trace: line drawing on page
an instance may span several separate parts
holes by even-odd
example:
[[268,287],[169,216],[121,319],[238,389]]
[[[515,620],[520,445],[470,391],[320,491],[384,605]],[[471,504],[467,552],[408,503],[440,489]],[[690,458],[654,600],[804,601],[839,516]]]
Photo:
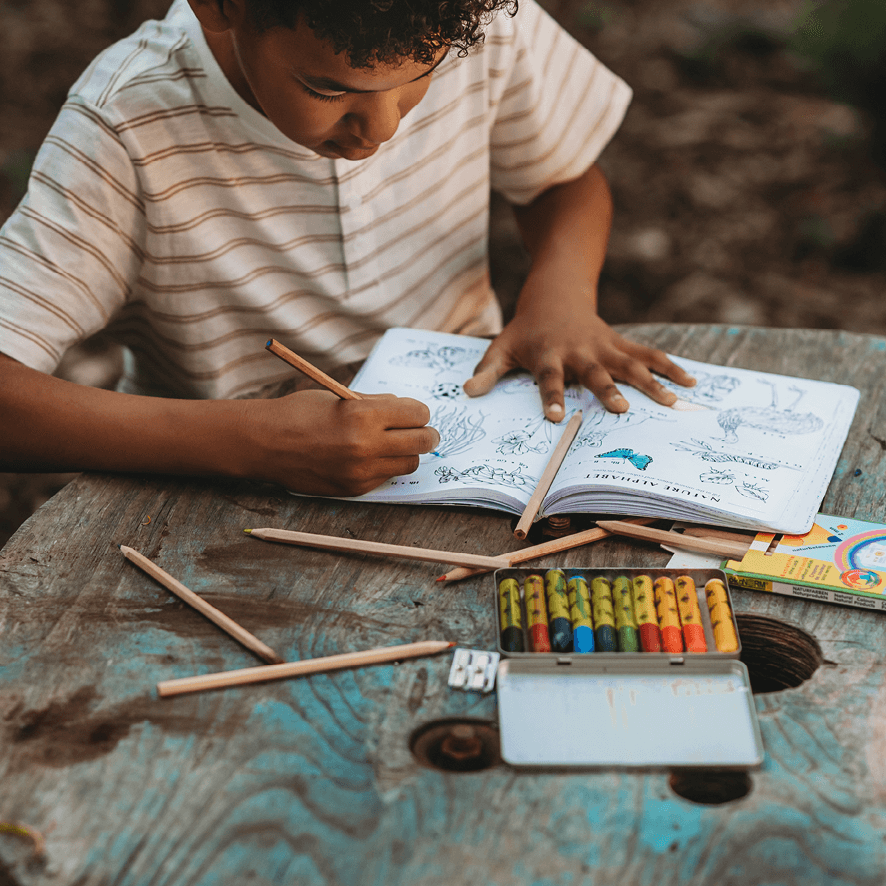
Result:
[[455,404],[450,406],[439,406],[431,416],[430,426],[438,431],[441,439],[435,451],[439,457],[449,458],[462,453],[487,436],[482,424],[487,416],[482,412],[471,412],[466,406]]
[[766,385],[771,388],[771,405],[762,407],[747,406],[724,410],[718,414],[717,421],[724,433],[723,440],[728,443],[739,443],[737,429],[742,426],[783,435],[803,435],[820,431],[824,425],[823,419],[811,412],[802,413],[794,411],[807,391],[794,385],[790,386],[788,390],[797,396],[786,408],[779,408],[776,384],[758,379],[758,383]]
[[521,474],[522,463],[509,470],[484,463],[475,465],[463,470],[459,470],[446,466],[441,466],[434,471],[440,485],[456,481],[466,482],[478,480],[482,482],[505,487],[520,488],[535,481],[531,478]]

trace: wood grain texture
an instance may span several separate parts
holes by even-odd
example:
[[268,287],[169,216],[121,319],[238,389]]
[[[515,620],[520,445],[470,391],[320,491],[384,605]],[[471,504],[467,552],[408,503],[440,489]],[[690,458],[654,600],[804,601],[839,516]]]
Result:
[[[530,883],[644,886],[819,886],[882,886],[886,879],[886,680],[886,615],[739,590],[733,593],[734,609],[796,624],[817,639],[826,662],[798,688],[755,697],[767,758],[744,798],[719,805],[693,804],[672,792],[665,772],[516,773],[504,765],[474,774],[443,773],[419,767],[408,750],[409,735],[419,726],[443,717],[495,718],[495,699],[448,690],[449,655],[161,700],[153,689],[158,680],[251,666],[253,655],[121,558],[116,544],[135,546],[290,660],[444,636],[468,647],[494,648],[494,588],[488,574],[451,584],[437,583],[438,566],[250,542],[242,527],[260,525],[487,554],[513,548],[512,519],[489,511],[373,505],[293,498],[270,486],[239,482],[84,474],[39,510],[0,552],[0,819],[24,822],[46,836],[46,859],[32,860],[26,843],[0,833],[0,876],[22,886],[191,886],[352,884],[362,886],[525,886]],[[886,340],[844,333],[694,326],[623,329],[633,338],[693,358],[856,384],[864,394],[822,509],[827,512],[885,521]],[[648,543],[613,538],[547,557],[539,565],[664,565],[669,556]]]

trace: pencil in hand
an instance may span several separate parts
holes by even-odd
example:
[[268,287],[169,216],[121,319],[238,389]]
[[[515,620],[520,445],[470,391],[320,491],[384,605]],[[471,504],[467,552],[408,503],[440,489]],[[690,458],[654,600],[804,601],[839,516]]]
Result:
[[265,346],[268,351],[302,372],[316,382],[342,399],[349,400],[360,400],[364,398],[338,382],[297,354],[274,339],[270,339]]

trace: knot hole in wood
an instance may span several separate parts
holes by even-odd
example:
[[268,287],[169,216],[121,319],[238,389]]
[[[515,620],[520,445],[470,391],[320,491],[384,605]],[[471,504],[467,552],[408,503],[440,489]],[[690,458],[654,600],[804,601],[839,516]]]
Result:
[[494,724],[487,721],[465,718],[455,718],[435,721],[425,724],[414,731],[410,739],[410,750],[417,761],[424,766],[450,772],[474,772],[495,766],[500,762],[500,746],[498,729]]
[[748,772],[740,771],[707,769],[688,769],[672,772],[669,777],[669,787],[679,796],[694,803],[706,805],[720,805],[740,799],[750,792],[752,785]]
[[777,692],[796,687],[812,677],[823,662],[823,656],[820,646],[814,637],[801,629],[772,618],[744,613],[735,613],[741,644],[741,660],[748,670],[752,692],[758,694]]

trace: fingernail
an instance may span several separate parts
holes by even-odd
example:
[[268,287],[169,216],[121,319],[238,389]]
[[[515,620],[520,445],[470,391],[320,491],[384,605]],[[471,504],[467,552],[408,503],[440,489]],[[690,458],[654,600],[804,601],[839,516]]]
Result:
[[549,404],[546,411],[546,414],[549,419],[554,421],[558,421],[562,419],[565,413],[564,407],[559,404]]

